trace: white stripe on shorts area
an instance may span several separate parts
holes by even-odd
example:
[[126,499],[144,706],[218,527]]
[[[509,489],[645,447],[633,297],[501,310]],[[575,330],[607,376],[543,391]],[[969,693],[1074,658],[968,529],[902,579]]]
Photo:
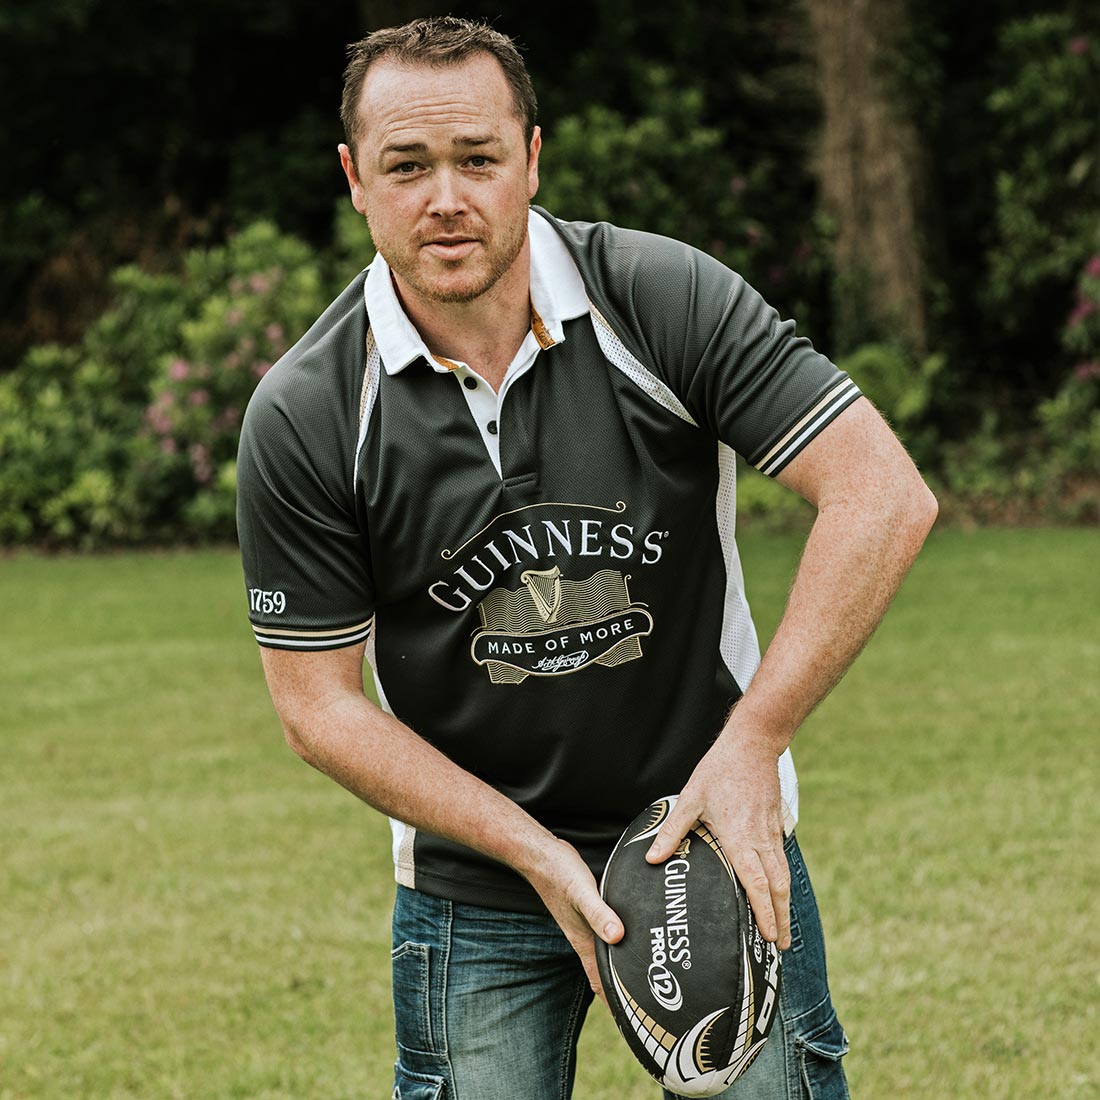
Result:
[[756,468],[766,475],[774,474],[801,449],[836,414],[862,394],[851,379],[845,379],[835,386],[784,435],[761,460],[756,463]]

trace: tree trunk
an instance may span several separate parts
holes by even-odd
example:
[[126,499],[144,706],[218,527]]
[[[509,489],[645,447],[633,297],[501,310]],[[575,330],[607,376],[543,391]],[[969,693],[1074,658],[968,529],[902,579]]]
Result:
[[920,140],[915,126],[891,89],[891,67],[909,22],[907,0],[808,0],[823,112],[823,121],[818,168],[824,206],[836,223],[835,260],[838,275],[837,332],[840,343],[899,337],[918,354],[926,350],[926,317],[919,212],[922,174]]

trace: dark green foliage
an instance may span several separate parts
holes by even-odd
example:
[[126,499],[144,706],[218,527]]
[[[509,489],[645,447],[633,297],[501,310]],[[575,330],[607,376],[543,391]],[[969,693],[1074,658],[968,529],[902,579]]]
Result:
[[697,89],[676,87],[668,70],[653,69],[646,76],[646,99],[641,117],[630,119],[603,105],[591,105],[582,114],[564,117],[555,124],[541,159],[541,182],[538,200],[558,216],[569,220],[604,221],[679,238],[708,252],[740,271],[747,270],[753,248],[765,232],[747,213],[745,195],[752,183],[724,145],[722,132],[702,122],[703,97]]
[[89,547],[112,543],[232,538],[235,491],[234,463],[241,415],[258,378],[310,326],[333,292],[320,261],[305,245],[258,222],[221,248],[189,252],[181,276],[149,275],[129,266],[115,274],[115,304],[89,330],[79,348],[47,346],[32,349],[18,369],[0,379],[0,544],[32,542]]
[[1069,16],[1049,15],[1009,24],[1003,31],[999,64],[1005,81],[988,99],[1001,157],[996,177],[995,234],[990,254],[988,296],[1010,338],[1046,328],[1051,337],[1057,335],[1036,312],[1053,300],[1067,303],[1071,286],[1086,259],[1100,243],[1100,40],[1077,33]]
[[[1100,473],[1100,275],[1100,8],[1073,0],[1037,11],[1031,0],[989,0],[978,19],[970,7],[940,0],[913,7],[889,64],[889,86],[919,129],[927,160],[922,231],[928,255],[929,357],[918,360],[865,325],[877,287],[832,278],[829,221],[818,209],[814,159],[819,110],[813,63],[816,47],[798,0],[648,6],[608,0],[583,8],[509,10],[475,0],[452,10],[489,19],[521,42],[539,92],[545,141],[539,202],[564,217],[610,220],[691,241],[733,265],[825,352],[839,358],[878,403],[940,488],[972,515],[1086,518],[1095,513]],[[137,6],[118,0],[61,0],[45,5],[10,5],[0,13],[0,96],[10,107],[0,144],[0,540],[82,544],[228,535],[235,424],[254,376],[371,257],[369,238],[349,206],[335,154],[343,46],[377,24],[420,13],[403,0],[308,5],[302,0],[164,0]],[[784,514],[769,485],[746,488],[750,511]],[[239,231],[261,217],[270,227]]]

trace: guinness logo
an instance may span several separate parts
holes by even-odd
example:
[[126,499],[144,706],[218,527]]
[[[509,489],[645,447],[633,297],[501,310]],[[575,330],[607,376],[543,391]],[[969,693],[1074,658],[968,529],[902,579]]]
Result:
[[547,570],[526,570],[519,576],[524,585],[515,591],[497,587],[478,605],[483,628],[474,635],[471,650],[475,663],[486,666],[492,683],[518,684],[531,675],[565,675],[597,663],[611,668],[642,657],[641,638],[651,634],[654,620],[642,604],[632,604],[627,585],[628,577],[614,570],[601,570],[581,582],[562,577],[558,566]]
[[527,570],[521,574],[520,579],[526,586],[539,613],[546,623],[554,623],[561,605],[562,589],[560,569],[556,566],[548,570]]

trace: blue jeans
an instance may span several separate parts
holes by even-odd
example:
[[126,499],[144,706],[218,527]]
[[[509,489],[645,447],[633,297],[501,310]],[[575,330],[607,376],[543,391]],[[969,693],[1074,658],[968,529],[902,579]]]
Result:
[[[397,1047],[393,1100],[569,1100],[572,1094],[578,1034],[593,996],[576,955],[551,917],[520,914],[450,902],[399,886],[393,921],[393,978]],[[785,844],[792,880],[792,946],[784,953],[779,1014],[770,1038],[755,1062],[720,1100],[845,1100],[849,1096],[841,1060],[849,1044],[829,999],[822,932],[816,902],[798,846],[792,835]]]

